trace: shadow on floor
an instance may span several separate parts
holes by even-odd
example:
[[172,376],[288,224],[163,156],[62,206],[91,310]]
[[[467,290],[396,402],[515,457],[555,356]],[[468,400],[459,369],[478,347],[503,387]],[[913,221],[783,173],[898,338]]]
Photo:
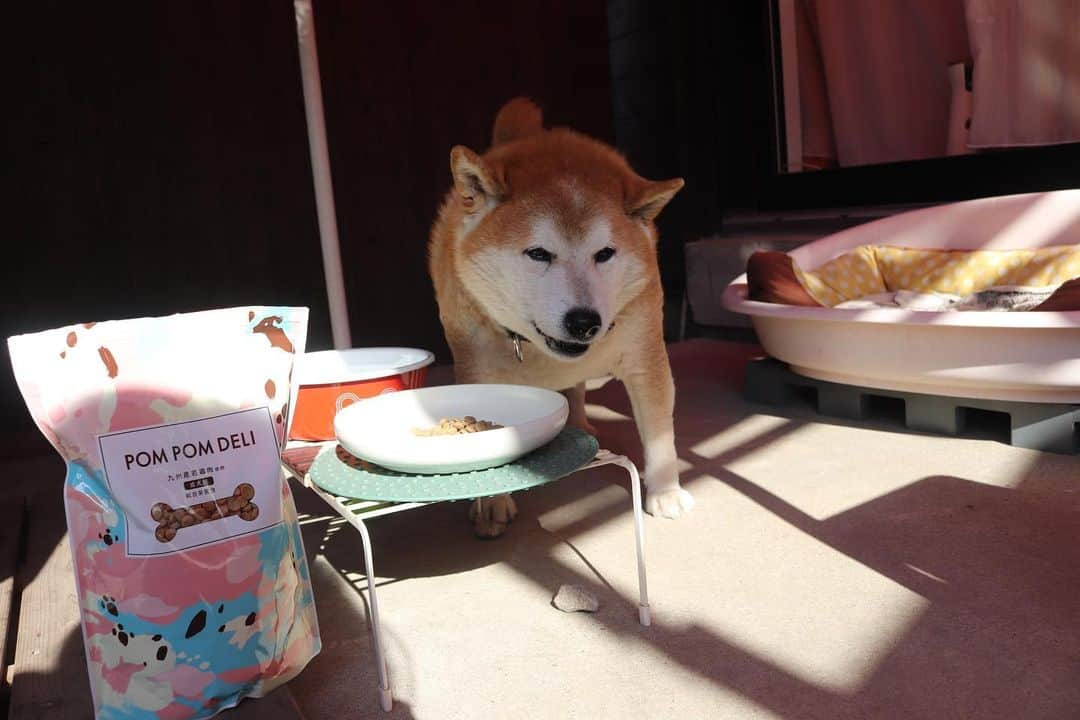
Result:
[[[598,470],[518,497],[524,513],[506,536],[493,542],[476,541],[465,518],[465,503],[442,504],[382,519],[370,525],[375,545],[380,548],[378,576],[403,580],[463,572],[494,563],[505,563],[534,585],[548,590],[562,583],[580,584],[607,598],[607,610],[592,617],[626,642],[648,643],[688,673],[735,692],[787,720],[851,720],[866,718],[1040,718],[1080,718],[1080,619],[1075,598],[1080,597],[1080,516],[1058,487],[1025,492],[1039,483],[1038,464],[1012,489],[949,475],[916,476],[905,486],[820,521],[726,467],[735,461],[785,439],[819,417],[807,409],[711,459],[694,454],[690,440],[679,444],[679,456],[691,466],[683,481],[690,489],[719,481],[817,542],[914,593],[925,603],[875,660],[854,660],[863,672],[853,686],[840,689],[811,681],[704,624],[669,625],[660,616],[650,629],[637,625],[633,597],[619,597],[576,541],[595,528],[630,515],[629,502],[602,504],[550,533],[535,519],[603,493],[625,494],[625,474]],[[729,430],[745,418],[745,406],[732,401],[740,367],[711,368],[701,359],[698,373],[730,373],[715,397],[681,396],[680,423],[695,422],[693,432],[677,431],[677,437],[702,438]],[[627,398],[618,383],[609,383],[588,396],[611,420],[595,420],[603,446],[643,462]],[[326,534],[325,522],[304,527],[310,555],[321,551],[336,571],[355,578],[364,572],[358,539],[351,531]],[[585,566],[570,567],[551,556],[556,545],[569,546]],[[369,641],[357,641],[364,647],[330,646],[331,658],[370,650]],[[703,589],[723,604],[723,589]],[[319,500],[311,496],[309,511],[319,512]],[[888,608],[881,608],[883,622],[889,622]]]
[[[928,607],[853,696],[809,695],[802,717],[868,717],[1065,718],[1080,715],[1080,689],[1073,680],[1080,667],[1080,623],[1075,598],[1080,595],[1080,547],[1075,542],[1080,523],[1076,512],[1056,505],[1052,499],[1027,496],[1014,490],[947,476],[925,477],[899,490],[822,521],[814,520],[770,493],[732,473],[719,473],[719,479],[805,533],[929,600]],[[774,671],[767,673],[770,683],[779,682],[791,696],[791,680]],[[777,692],[752,694],[756,701],[772,708]],[[727,685],[738,678],[719,678]],[[788,715],[792,708],[774,708]]]

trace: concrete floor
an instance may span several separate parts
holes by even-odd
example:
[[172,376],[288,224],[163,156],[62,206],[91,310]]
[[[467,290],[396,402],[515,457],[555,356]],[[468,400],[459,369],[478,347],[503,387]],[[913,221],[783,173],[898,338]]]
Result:
[[[823,718],[1078,718],[1080,709],[1080,459],[1013,448],[991,438],[956,439],[914,434],[888,419],[858,426],[825,420],[808,407],[751,407],[739,397],[743,368],[754,350],[745,345],[693,340],[670,348],[678,386],[677,431],[683,481],[698,500],[693,514],[675,521],[646,519],[652,628],[637,625],[635,568],[629,494],[620,470],[603,468],[516,496],[521,513],[506,536],[489,543],[472,538],[463,503],[437,505],[371,522],[395,709],[385,716],[378,709],[358,536],[351,528],[328,525],[320,500],[304,492],[300,504],[313,518],[305,528],[326,648],[291,688],[310,720],[350,717],[426,718]],[[612,382],[588,396],[603,446],[640,458],[639,446],[622,386]],[[597,614],[563,614],[549,603],[562,583],[583,584],[602,601]]]
[[[888,419],[854,425],[831,421],[800,405],[778,408],[749,405],[740,396],[743,368],[755,350],[749,345],[690,340],[670,348],[678,389],[676,426],[684,486],[693,491],[699,507],[677,521],[646,518],[648,575],[654,625],[637,625],[633,530],[625,472],[606,467],[517,495],[520,515],[504,537],[490,542],[473,539],[463,503],[440,504],[370,522],[395,708],[382,714],[378,702],[359,537],[352,528],[331,522],[320,499],[297,488],[325,649],[289,687],[309,720],[352,718],[554,718],[766,718],[839,720],[873,718],[1079,718],[1080,708],[1080,459],[1008,447],[987,432],[963,439],[914,434]],[[588,396],[602,445],[640,460],[640,448],[623,388],[611,382]],[[551,597],[562,583],[583,584],[601,599],[597,614],[565,614],[551,607]],[[41,475],[8,466],[11,482]]]

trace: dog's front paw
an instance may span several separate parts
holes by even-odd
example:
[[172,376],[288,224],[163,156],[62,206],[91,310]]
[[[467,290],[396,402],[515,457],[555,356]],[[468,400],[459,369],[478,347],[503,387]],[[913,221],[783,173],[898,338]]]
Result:
[[483,498],[475,500],[470,507],[468,515],[469,519],[474,525],[474,532],[478,537],[487,538],[497,537],[504,533],[518,512],[515,502],[509,493],[488,498]]
[[645,502],[645,511],[651,515],[669,518],[675,518],[690,511],[696,505],[693,497],[689,492],[677,486],[657,491],[648,490]]

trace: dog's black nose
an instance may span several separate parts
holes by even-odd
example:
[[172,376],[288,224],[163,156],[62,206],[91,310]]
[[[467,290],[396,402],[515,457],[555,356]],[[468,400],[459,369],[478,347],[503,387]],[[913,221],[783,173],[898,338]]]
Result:
[[576,340],[587,342],[596,336],[600,329],[602,320],[599,314],[590,308],[578,307],[567,312],[564,318],[563,325],[569,335]]

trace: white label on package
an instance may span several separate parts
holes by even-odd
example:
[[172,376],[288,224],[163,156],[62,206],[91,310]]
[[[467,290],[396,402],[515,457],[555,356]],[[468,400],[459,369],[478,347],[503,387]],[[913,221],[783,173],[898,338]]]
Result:
[[107,484],[126,516],[127,554],[133,556],[164,555],[259,532],[282,521],[279,448],[268,408],[262,407],[195,420],[98,436]]

